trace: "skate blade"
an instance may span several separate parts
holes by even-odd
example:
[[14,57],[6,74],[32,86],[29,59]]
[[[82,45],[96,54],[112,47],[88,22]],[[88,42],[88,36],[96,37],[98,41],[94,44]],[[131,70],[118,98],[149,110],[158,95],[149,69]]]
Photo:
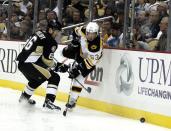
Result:
[[35,105],[36,104],[31,104],[27,101],[23,100],[24,101],[20,101],[19,104],[24,107],[34,107]]
[[48,113],[58,113],[62,110],[56,109],[51,109],[44,107],[42,107],[42,111]]
[[74,108],[68,108],[67,111],[72,112],[73,112]]

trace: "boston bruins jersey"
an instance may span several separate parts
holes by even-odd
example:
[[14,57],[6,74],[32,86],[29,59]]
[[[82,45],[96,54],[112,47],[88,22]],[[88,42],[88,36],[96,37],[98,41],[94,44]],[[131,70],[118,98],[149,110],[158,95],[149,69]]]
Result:
[[47,33],[40,31],[38,31],[28,39],[25,46],[24,47],[22,51],[18,56],[17,60],[20,62],[32,62],[45,68],[54,66],[54,60],[53,62],[54,52],[56,51],[58,43],[57,45],[57,43],[52,37],[49,33]]
[[66,57],[74,59],[82,66],[81,72],[84,77],[88,75],[95,67],[95,66],[98,62],[102,56],[103,47],[102,43],[102,39],[101,41],[100,36],[98,36],[92,41],[88,41],[85,34],[85,28],[83,27],[76,27],[73,33],[73,42],[79,43],[78,46],[72,46],[72,44],[67,47],[69,48],[63,50],[63,55]]
[[83,60],[83,61],[85,64],[87,69],[91,69],[92,67],[96,65],[102,56],[103,47],[102,43],[102,39],[101,41],[100,36],[98,36],[92,41],[88,41],[86,38],[85,33],[85,29],[82,27],[78,27],[80,28],[76,28],[75,31],[78,36],[80,36],[80,55]]

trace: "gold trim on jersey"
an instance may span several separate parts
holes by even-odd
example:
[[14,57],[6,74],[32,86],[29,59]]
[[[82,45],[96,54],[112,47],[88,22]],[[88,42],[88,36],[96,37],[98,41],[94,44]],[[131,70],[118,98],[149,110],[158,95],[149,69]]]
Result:
[[54,62],[53,60],[49,60],[47,59],[43,56],[42,55],[42,60],[44,64],[45,64],[49,67],[53,67],[55,63]]
[[94,65],[91,59],[89,58],[87,58],[87,60],[91,66],[95,66]]
[[43,51],[43,46],[37,46],[36,51],[35,49],[35,53],[42,53]]
[[43,51],[43,46],[37,46],[37,47],[34,52],[32,52],[30,56],[38,56],[42,55]]
[[104,48],[103,47],[103,42],[101,38],[100,40],[100,49]]
[[43,75],[44,75],[48,80],[51,76],[50,72],[46,69],[37,65],[32,63],[35,68]]
[[91,69],[92,67],[92,66],[87,59],[84,59],[85,64],[87,68],[87,69]]

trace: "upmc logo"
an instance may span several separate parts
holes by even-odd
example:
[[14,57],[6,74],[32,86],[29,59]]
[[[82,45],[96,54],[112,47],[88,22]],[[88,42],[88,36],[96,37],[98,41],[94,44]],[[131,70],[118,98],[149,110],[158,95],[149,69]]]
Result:
[[86,78],[84,83],[87,84],[94,85],[95,86],[99,86],[100,82],[102,82],[103,78],[103,68],[101,67],[96,67]]
[[116,78],[115,80],[116,86],[118,93],[121,93],[122,92],[127,95],[131,95],[132,91],[133,91],[134,77],[132,70],[132,67],[130,57],[128,54],[124,54],[121,58],[120,60],[120,64],[118,68],[117,69],[115,77]]

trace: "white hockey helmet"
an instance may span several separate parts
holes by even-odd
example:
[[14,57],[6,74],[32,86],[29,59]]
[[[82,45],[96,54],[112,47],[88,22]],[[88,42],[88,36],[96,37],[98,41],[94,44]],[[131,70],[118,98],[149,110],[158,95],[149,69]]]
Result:
[[97,23],[95,22],[89,22],[86,27],[86,34],[87,32],[92,33],[97,33],[98,35],[99,31],[99,27]]

